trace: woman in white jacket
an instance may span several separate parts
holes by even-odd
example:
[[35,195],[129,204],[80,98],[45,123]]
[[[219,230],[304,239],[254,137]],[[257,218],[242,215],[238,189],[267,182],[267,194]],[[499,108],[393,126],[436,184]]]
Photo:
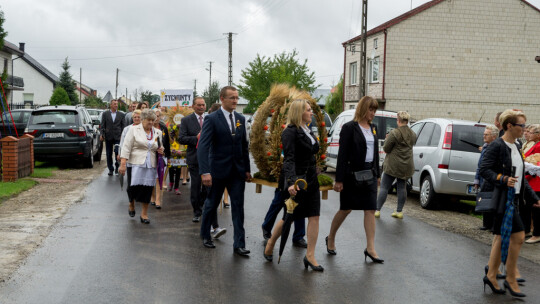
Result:
[[142,210],[140,218],[141,223],[148,224],[150,223],[147,212],[153,189],[155,185],[157,176],[157,160],[156,153],[163,154],[164,149],[162,145],[158,148],[158,141],[162,142],[162,135],[161,131],[154,128],[153,126],[156,116],[153,111],[146,109],[141,112],[142,123],[131,127],[126,135],[124,142],[121,148],[121,164],[119,169],[119,173],[124,175],[127,169],[127,163],[130,163],[131,175],[131,181],[129,189],[129,196],[138,202],[142,203]]

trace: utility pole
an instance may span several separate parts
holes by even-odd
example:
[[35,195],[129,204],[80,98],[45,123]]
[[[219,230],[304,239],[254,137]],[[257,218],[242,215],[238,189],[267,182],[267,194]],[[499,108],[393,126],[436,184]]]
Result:
[[80,69],[80,73],[79,90],[79,104],[82,104],[82,66]]
[[138,101],[138,89],[136,89],[135,92],[135,100]]
[[360,75],[359,99],[366,95],[366,74],[367,58],[366,53],[367,43],[367,34],[366,36],[367,28],[367,16],[368,0],[362,0],[362,13],[361,38],[361,42]]
[[[197,79],[194,79],[194,92],[197,92]],[[193,96],[196,97],[198,96]]]
[[126,88],[125,102],[127,105],[128,91],[127,86]]
[[116,72],[116,82],[115,95],[115,99],[117,99],[118,83],[119,85],[118,80],[119,69],[117,67]]
[[210,61],[209,61],[209,69],[207,69],[209,72],[209,91],[208,91],[210,94],[211,82],[212,66],[212,64],[214,62]]
[[229,62],[228,79],[228,85],[231,86],[232,86],[232,46],[232,37],[233,33],[231,32],[223,34],[226,35],[228,35],[229,55],[229,59],[228,64]]

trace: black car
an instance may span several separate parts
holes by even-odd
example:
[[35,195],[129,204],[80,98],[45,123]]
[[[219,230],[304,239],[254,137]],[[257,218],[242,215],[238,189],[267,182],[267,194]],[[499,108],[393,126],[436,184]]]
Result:
[[25,132],[35,137],[34,142],[34,157],[36,160],[53,159],[70,159],[74,158],[82,160],[87,168],[93,168],[93,162],[101,160],[102,148],[102,144],[100,138],[99,129],[93,124],[89,114],[85,108],[81,106],[63,106],[47,106],[37,109],[32,112]]
[[[19,137],[23,135],[28,121],[33,110],[31,109],[17,109],[15,110],[11,110],[11,116],[9,112],[3,112],[2,117],[3,125],[0,130],[0,138],[8,136]],[[14,121],[15,127],[13,124]]]

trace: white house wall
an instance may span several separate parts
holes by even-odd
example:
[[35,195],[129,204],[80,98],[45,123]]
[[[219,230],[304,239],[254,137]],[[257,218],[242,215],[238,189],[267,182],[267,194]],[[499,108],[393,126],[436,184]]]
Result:
[[386,99],[386,109],[395,110],[408,110],[415,119],[431,117],[448,117],[472,120],[478,120],[485,110],[483,121],[491,122],[496,113],[508,108],[523,109],[529,118],[529,122],[540,123],[540,64],[533,59],[540,54],[540,13],[520,0],[448,0],[432,7],[388,29],[385,95]]
[[53,82],[44,76],[22,59],[14,61],[15,72],[16,76],[23,77],[24,79],[24,91],[14,91],[13,103],[24,103],[23,94],[32,93],[34,94],[33,99],[33,105],[44,105],[48,104],[53,92],[54,88]]

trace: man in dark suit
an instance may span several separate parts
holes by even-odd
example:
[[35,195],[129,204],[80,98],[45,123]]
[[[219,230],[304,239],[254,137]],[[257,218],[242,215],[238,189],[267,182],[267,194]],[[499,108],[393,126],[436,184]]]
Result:
[[245,248],[245,233],[243,225],[244,219],[244,196],[245,182],[251,180],[247,135],[245,127],[245,120],[244,116],[234,111],[238,102],[238,90],[231,86],[226,86],[220,90],[221,109],[206,116],[199,141],[198,151],[199,169],[203,185],[211,187],[207,198],[204,204],[201,227],[201,236],[203,240],[203,245],[208,248],[216,248],[210,237],[210,230],[212,215],[217,209],[226,186],[228,190],[231,202],[231,209],[234,232],[234,253],[239,255],[246,256],[251,252]]
[[101,134],[102,134],[100,139],[105,141],[106,147],[106,154],[107,164],[109,171],[108,175],[110,176],[113,175],[113,169],[117,175],[118,173],[119,164],[116,160],[113,168],[113,162],[112,155],[114,149],[115,154],[115,161],[118,157],[118,149],[115,149],[114,148],[114,145],[119,144],[121,137],[122,132],[125,126],[125,115],[118,111],[118,100],[112,100],[110,106],[110,110],[105,111],[102,115],[101,127]]
[[[202,215],[202,207],[207,196],[208,188],[202,185],[201,178],[199,171],[199,165],[197,157],[197,145],[204,120],[206,105],[205,100],[201,97],[195,97],[192,106],[194,113],[182,118],[180,126],[179,137],[179,143],[183,145],[187,145],[186,158],[191,178],[191,183],[190,198],[194,213],[193,222],[199,222]],[[212,226],[214,230],[211,237],[217,238],[226,233],[226,229],[219,227],[217,219],[217,209],[214,215],[213,214]]]

